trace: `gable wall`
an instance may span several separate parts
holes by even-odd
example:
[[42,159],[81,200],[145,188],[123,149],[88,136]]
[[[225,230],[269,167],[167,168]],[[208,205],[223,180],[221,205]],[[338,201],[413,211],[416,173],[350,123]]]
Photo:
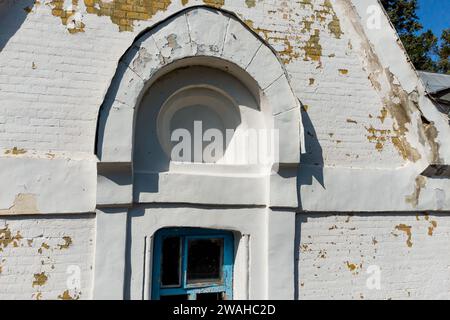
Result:
[[[0,117],[0,160],[7,167],[12,159],[23,157],[29,165],[34,162],[38,172],[44,175],[54,170],[50,160],[59,159],[81,166],[85,172],[78,177],[81,188],[77,190],[81,197],[78,204],[60,208],[48,205],[48,197],[32,186],[33,182],[16,171],[12,175],[13,186],[7,194],[0,196],[0,209],[11,208],[17,195],[25,192],[23,185],[29,186],[27,193],[36,194],[39,212],[47,213],[92,211],[96,205],[93,193],[96,178],[93,174],[95,139],[98,112],[120,58],[140,32],[184,8],[197,5],[209,5],[233,12],[277,51],[290,77],[293,88],[304,107],[303,124],[305,128],[306,152],[301,158],[306,172],[319,170],[321,175],[339,176],[347,173],[340,168],[350,168],[357,176],[359,189],[367,189],[362,169],[372,181],[383,169],[395,170],[405,167],[410,168],[392,189],[399,191],[394,196],[398,203],[414,189],[417,176],[432,162],[446,157],[443,139],[436,135],[436,125],[441,130],[443,124],[427,114],[429,124],[424,126],[415,98],[414,88],[406,83],[407,92],[397,85],[405,74],[414,75],[400,47],[395,54],[403,68],[392,74],[386,66],[395,69],[390,61],[377,59],[380,49],[376,53],[371,47],[360,19],[367,20],[370,15],[365,13],[363,3],[355,0],[355,8],[347,1],[338,0],[272,1],[227,0],[223,1],[143,1],[143,7],[128,6],[121,0],[110,1],[46,0],[38,1],[24,0],[17,2],[5,1],[1,7],[0,38],[0,97],[4,111]],[[388,42],[396,42],[393,30],[383,24],[381,29],[374,31]],[[323,194],[324,189],[314,183],[309,187],[303,188],[301,196],[305,198],[312,192]],[[306,199],[302,208],[309,210],[329,210],[325,207],[318,208]],[[373,210],[377,208],[360,206],[342,207],[341,210]],[[411,206],[389,204],[387,210],[411,209]],[[427,201],[421,208],[439,209],[434,202]],[[57,176],[66,175],[69,168],[61,168]],[[58,184],[51,178],[49,184],[58,190]],[[387,22],[377,6],[382,23]],[[57,198],[65,198],[64,192],[60,191]],[[438,182],[431,192],[442,187]],[[339,191],[331,188],[330,194]],[[333,177],[329,181],[340,180]]]
[[[58,216],[17,217],[13,215],[29,213],[42,214],[94,212],[96,205],[96,159],[94,151],[98,111],[114,74],[118,61],[140,32],[187,6],[210,5],[231,11],[277,50],[289,75],[293,89],[302,103],[307,153],[303,155],[299,180],[301,196],[299,210],[322,212],[308,214],[307,221],[298,225],[299,246],[313,237],[313,251],[299,251],[299,298],[358,298],[362,296],[375,298],[426,297],[447,297],[445,290],[447,265],[446,255],[447,215],[432,217],[439,225],[434,237],[426,235],[429,222],[415,222],[415,213],[401,213],[404,217],[385,212],[440,211],[450,209],[448,181],[418,177],[430,161],[448,159],[448,148],[443,144],[445,135],[433,136],[433,125],[424,127],[416,101],[424,108],[423,115],[444,133],[443,125],[424,99],[419,84],[414,83],[414,75],[400,47],[389,54],[397,60],[393,63],[384,57],[382,45],[372,50],[366,36],[366,28],[358,19],[364,20],[368,2],[355,0],[356,11],[344,0],[299,0],[295,1],[249,0],[145,0],[145,13],[139,8],[128,7],[120,0],[40,0],[33,5],[32,0],[23,0],[13,6],[4,1],[0,7],[0,181],[0,215],[7,215],[1,226],[21,234],[27,240],[39,237],[32,242],[39,246],[45,240],[57,254],[64,235],[69,234],[73,240],[73,254],[55,256],[62,265],[53,271],[47,261],[41,266],[39,248],[21,240],[16,251],[11,243],[2,254],[3,273],[0,279],[10,286],[4,297],[36,298],[40,289],[43,298],[56,298],[63,293],[66,266],[83,261],[82,269],[88,277],[83,282],[81,298],[89,298],[92,284],[90,267],[93,263],[92,245],[86,239],[93,237],[94,219],[67,220]],[[353,274],[346,263],[367,266],[373,254],[372,236],[383,246],[373,260],[388,271],[390,262],[397,261],[382,293],[364,293],[363,269],[357,276]],[[326,212],[364,211],[380,213],[353,219],[348,231],[340,219]],[[395,35],[383,19],[383,28],[370,39],[371,43],[395,42]],[[413,227],[414,248],[407,247],[404,233],[395,228],[403,224]],[[428,250],[433,253],[435,278],[426,277]],[[34,275],[43,272],[49,275],[47,286],[33,286]],[[321,249],[328,251],[326,264],[315,263]],[[335,287],[324,292],[324,281],[334,281]],[[13,269],[14,261],[23,260],[24,269]],[[334,223],[345,233],[332,234]],[[408,278],[401,270],[410,268],[412,276]],[[401,122],[405,113],[410,115],[411,121]],[[417,286],[409,288],[405,281],[413,281]],[[394,259],[403,257],[409,264]],[[340,244],[339,251],[330,241]],[[40,226],[46,226],[40,238]],[[40,187],[45,182],[46,192]]]

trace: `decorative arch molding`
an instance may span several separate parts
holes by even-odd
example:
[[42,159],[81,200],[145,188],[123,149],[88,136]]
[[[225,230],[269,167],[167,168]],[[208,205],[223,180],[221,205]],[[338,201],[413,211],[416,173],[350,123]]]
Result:
[[[134,138],[137,110],[144,95],[156,80],[174,70],[193,65],[205,66],[225,71],[240,80],[258,100],[261,110],[279,132],[280,143],[279,162],[274,164],[280,170],[271,176],[271,190],[288,176],[292,179],[296,176],[297,167],[300,161],[302,134],[300,104],[292,89],[285,69],[275,51],[233,14],[220,10],[201,6],[189,8],[181,11],[141,34],[121,59],[100,111],[98,123],[96,152],[99,159],[98,170],[98,186],[97,203],[99,207],[106,206],[129,205],[133,204],[133,154]],[[270,195],[270,204],[277,206],[297,207],[296,178],[294,182],[280,188],[292,199]],[[287,170],[289,174],[281,174]]]
[[[96,257],[95,257],[94,296],[96,299],[148,299],[152,281],[152,242],[156,231],[166,227],[192,227],[236,231],[235,246],[240,249],[236,253],[233,292],[236,299],[294,299],[294,262],[295,212],[298,209],[297,175],[300,162],[302,127],[301,127],[300,103],[293,93],[287,74],[275,51],[231,13],[204,7],[189,8],[174,15],[141,35],[123,55],[99,113],[96,153],[98,160]],[[183,81],[163,82],[174,75],[193,74],[193,68],[208,69],[210,75],[218,75],[222,84],[232,77],[240,83],[235,87],[243,88],[255,107],[245,113],[242,110],[246,105],[239,104],[241,119],[265,119],[258,122],[279,130],[280,139],[279,162],[255,175],[245,173],[219,174],[209,173],[191,174],[140,170],[138,160],[146,160],[139,155],[142,119],[150,119],[140,112],[156,105],[152,97],[169,102],[164,94],[154,95],[151,93],[159,87],[168,92]],[[217,89],[218,76],[209,76],[201,86],[208,84]],[[198,84],[201,80],[186,76],[185,79]],[[226,97],[228,87],[220,92]]]

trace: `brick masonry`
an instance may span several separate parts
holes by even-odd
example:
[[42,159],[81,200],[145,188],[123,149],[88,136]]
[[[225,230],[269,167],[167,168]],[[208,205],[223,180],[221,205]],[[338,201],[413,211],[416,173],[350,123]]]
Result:
[[[254,31],[275,48],[288,72],[294,92],[302,103],[307,153],[302,156],[302,165],[363,170],[396,169],[410,163],[405,158],[404,150],[394,143],[397,137],[395,116],[388,111],[369,70],[367,52],[354,44],[361,42],[360,35],[343,22],[347,17],[339,14],[343,1],[335,0],[177,0],[151,1],[123,0],[24,0],[16,1],[0,0],[0,164],[22,169],[18,173],[1,180],[9,196],[0,199],[0,212],[9,216],[0,216],[0,299],[87,299],[91,297],[93,258],[95,239],[95,217],[81,213],[95,210],[95,185],[97,177],[93,160],[98,112],[120,59],[138,34],[187,6],[208,5],[233,12]],[[445,214],[426,215],[411,213],[390,213],[343,215],[306,213],[298,215],[297,231],[298,277],[298,297],[304,299],[344,298],[349,299],[449,298],[449,216]],[[396,195],[387,195],[396,202],[405,202],[405,196],[413,195],[416,199],[436,197],[440,204],[439,209],[448,208],[445,196],[448,185],[435,187],[431,180],[425,190],[416,184],[418,172],[410,176]],[[69,193],[82,205],[72,204],[68,209],[66,189],[59,186],[62,181],[73,187],[74,178],[68,175],[75,170],[66,164],[75,159],[77,163],[89,163],[89,170],[76,169],[82,183]],[[370,291],[366,289],[367,267],[378,265],[382,271],[381,290]],[[69,289],[66,282],[79,266],[81,276],[80,288]],[[18,208],[25,210],[36,207],[36,213],[52,213],[48,216],[12,216]],[[51,196],[41,191],[39,185],[45,180],[48,186],[52,182],[55,190]],[[409,128],[414,141],[415,128],[421,125],[420,121]],[[328,175],[323,183],[327,192],[331,192]],[[428,147],[418,143],[414,146],[422,151]],[[68,170],[55,169],[55,155],[59,166]],[[27,203],[15,203],[13,199],[27,200]],[[13,157],[19,158],[14,166],[10,161]],[[27,167],[27,161],[40,164]],[[407,59],[404,55],[398,58],[401,63]],[[63,211],[70,215],[53,215]],[[357,193],[370,190],[362,190],[355,187]],[[34,173],[28,177],[27,170]]]
[[[297,215],[298,283],[299,299],[450,299],[450,273],[450,255],[446,254],[450,243],[450,214],[405,214],[385,213],[381,214],[329,215],[303,214]],[[367,283],[376,273],[372,268],[380,268],[380,290],[368,288]]]
[[78,215],[74,216],[66,215],[64,216],[49,216],[45,218],[17,217],[0,217],[0,300],[9,299],[87,299],[91,297],[91,292],[93,269],[93,259],[95,240],[95,222],[94,215]]
[[[120,56],[124,53],[137,33],[172,13],[187,6],[203,4],[209,1],[142,1],[151,4],[147,17],[136,17],[123,20],[120,16],[142,11],[146,7],[127,7],[124,1],[115,1],[109,6],[104,1],[57,1],[41,0],[31,7],[21,26],[3,49],[0,59],[0,98],[5,111],[0,119],[0,146],[5,149],[15,147],[27,149],[92,153],[94,147],[97,113]],[[251,27],[278,51],[291,77],[294,89],[305,107],[305,116],[314,124],[315,132],[308,130],[307,134],[320,142],[323,162],[328,166],[395,167],[403,164],[403,159],[390,140],[392,120],[383,116],[383,104],[372,86],[364,69],[364,59],[352,45],[352,39],[355,35],[349,30],[341,30],[340,20],[329,0],[305,1],[258,1],[228,0],[209,3],[237,13]],[[74,12],[82,13],[83,28],[76,32],[67,26],[67,14],[74,16]],[[317,151],[310,145],[309,154],[305,156],[305,163],[315,164],[319,161]],[[67,9],[71,5],[72,10],[63,14],[62,7]]]

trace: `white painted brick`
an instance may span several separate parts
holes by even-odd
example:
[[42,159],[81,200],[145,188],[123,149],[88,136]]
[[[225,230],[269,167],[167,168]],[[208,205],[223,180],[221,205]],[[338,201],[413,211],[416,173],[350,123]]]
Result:
[[[299,235],[298,286],[300,299],[362,299],[398,299],[450,299],[450,276],[448,272],[450,265],[450,257],[444,253],[450,245],[450,214],[429,215],[401,214],[386,213],[382,214],[339,215],[297,214],[297,231]],[[381,268],[381,290],[368,290],[366,282],[370,275],[366,274],[368,267],[374,265]],[[401,225],[411,226],[411,248],[407,243],[408,237],[406,233],[395,228]],[[428,234],[433,221],[438,226],[433,229],[433,235]],[[359,266],[352,272],[346,262]]]
[[[0,11],[0,44],[7,37],[4,47],[0,47],[0,150],[16,147],[45,153],[49,150],[80,154],[84,160],[93,157],[98,112],[121,57],[130,46],[137,35],[181,9],[181,1],[173,2],[167,11],[159,13],[147,21],[135,23],[133,32],[120,32],[109,18],[85,13],[85,32],[70,35],[60,18],[52,16],[50,0],[41,0],[12,36],[4,34],[11,28],[4,12]],[[302,156],[302,164],[313,165],[319,160],[326,167],[390,169],[403,166],[406,162],[388,139],[380,152],[368,138],[367,128],[372,126],[378,130],[393,129],[389,115],[384,123],[378,118],[383,102],[368,79],[367,59],[353,43],[360,39],[352,30],[343,28],[343,34],[336,38],[328,28],[334,13],[327,14],[323,23],[316,19],[309,30],[303,30],[304,21],[323,8],[324,0],[312,0],[312,6],[299,1],[258,0],[254,8],[249,8],[243,0],[225,0],[224,9],[234,12],[254,31],[277,50],[283,61],[295,93],[308,110],[302,115],[313,123],[315,133],[310,133],[320,146],[320,159],[312,151],[312,146],[307,145],[307,154]],[[449,298],[449,246],[450,218],[444,214],[429,217],[438,223],[432,237],[428,235],[429,222],[422,215],[417,222],[415,214],[385,214],[348,216],[301,214],[297,226],[301,244],[308,244],[308,250],[299,250],[299,297],[303,299],[355,298],[393,299],[408,298]],[[15,234],[18,230],[23,237],[17,247],[0,245],[0,298],[31,299],[40,291],[43,299],[55,299],[66,290],[67,266],[71,264],[80,265],[82,272],[81,299],[91,298],[94,228],[94,217],[84,215],[78,218],[72,216],[0,217],[0,230],[6,225]],[[267,81],[261,87],[270,86],[284,72],[278,65],[266,66],[264,57],[272,53],[265,46],[255,57],[241,56],[230,38],[218,37],[218,47],[225,40],[223,57],[238,57],[244,68],[250,64],[249,73],[263,74]],[[363,272],[369,264],[379,264],[383,271],[382,290],[374,292],[365,287],[366,273],[351,274],[346,262],[363,264]],[[305,46],[317,28],[321,50],[320,61],[313,61],[305,55]],[[405,233],[394,230],[400,224],[412,225],[412,248],[407,247]],[[14,181],[14,190],[38,189],[38,181]],[[33,275],[43,271],[49,278],[45,285],[32,287]],[[63,176],[50,170],[40,172],[37,180],[48,175],[62,180],[72,171],[64,167]],[[58,245],[66,234],[72,238],[73,244],[68,250],[59,250]],[[215,34],[202,33],[202,23],[195,25],[198,40]],[[58,206],[50,206],[52,211],[66,212],[67,202]],[[17,158],[12,168],[19,166],[37,168]],[[87,170],[88,174],[79,174],[96,182],[95,170]],[[227,31],[240,30],[243,26],[232,21]],[[23,7],[18,3],[8,14],[23,12]],[[51,247],[41,254],[37,251],[44,241]],[[204,0],[189,0],[188,5],[204,5]],[[84,182],[78,189],[88,188],[95,195],[92,185]],[[248,50],[257,52],[256,42],[249,42]],[[7,180],[6,191],[13,183]],[[326,258],[316,258],[323,254],[326,250]],[[343,1],[332,1],[334,6]],[[337,16],[342,21],[349,17]],[[27,240],[34,240],[29,247]],[[347,70],[345,75],[338,69]]]
[[[93,215],[79,215],[75,216],[23,217],[0,217],[0,299],[37,299],[40,292],[40,299],[58,299],[66,290],[74,298],[87,299],[91,298],[93,258],[95,239],[95,220]],[[79,267],[81,279],[81,288],[67,288],[67,279],[71,275],[68,271],[70,266]],[[47,280],[33,287],[34,276],[43,272]],[[13,238],[19,233],[20,237],[10,243],[5,237],[6,231],[10,231]],[[63,237],[70,237],[71,244],[66,248],[60,246],[66,243]],[[48,249],[41,247],[48,245]]]

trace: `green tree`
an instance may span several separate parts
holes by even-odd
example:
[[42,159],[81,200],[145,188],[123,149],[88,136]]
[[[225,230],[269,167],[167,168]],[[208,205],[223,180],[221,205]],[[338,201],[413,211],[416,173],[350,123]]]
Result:
[[444,30],[441,37],[441,44],[438,53],[439,58],[438,65],[438,71],[444,73],[449,74],[450,76],[450,59],[449,61],[450,55],[450,28],[445,30]]
[[436,72],[437,71],[442,71],[434,59],[433,61],[433,55],[440,51],[438,47],[438,40],[431,30],[423,32],[423,27],[420,23],[417,14],[418,4],[417,0],[381,0],[381,1],[398,33],[416,69]]
[[405,34],[410,34],[422,30],[423,26],[419,23],[419,19],[417,15],[418,4],[416,0],[380,0],[386,10],[392,22],[400,35]]

